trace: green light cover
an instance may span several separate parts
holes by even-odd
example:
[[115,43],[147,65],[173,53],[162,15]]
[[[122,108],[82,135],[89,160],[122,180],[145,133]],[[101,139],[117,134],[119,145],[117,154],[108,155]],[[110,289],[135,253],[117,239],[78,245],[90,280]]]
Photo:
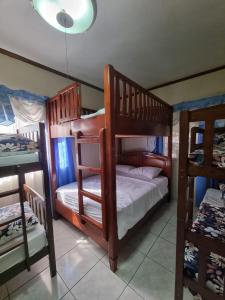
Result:
[[[95,1],[89,0],[33,0],[33,7],[44,20],[52,26],[58,30],[70,34],[74,34],[81,33],[88,30],[94,22],[96,17],[96,8]],[[60,25],[57,20],[57,16],[60,12],[64,12],[70,16],[73,20],[73,26],[69,28],[65,28],[64,26]]]

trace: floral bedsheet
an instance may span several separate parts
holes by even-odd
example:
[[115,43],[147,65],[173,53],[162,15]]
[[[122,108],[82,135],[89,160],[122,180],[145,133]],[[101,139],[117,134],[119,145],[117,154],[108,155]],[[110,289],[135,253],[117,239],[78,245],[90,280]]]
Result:
[[[196,232],[211,238],[220,240],[225,242],[225,207],[214,206],[203,202],[200,207],[199,212],[195,221],[192,227],[192,231]],[[223,293],[224,276],[225,268],[225,258],[211,252],[209,258],[208,256],[207,268],[206,283],[209,289],[213,290],[216,293],[222,295]],[[199,261],[198,248],[191,243],[186,241],[185,253],[184,260],[184,270],[185,274],[194,279],[198,278],[198,265]]]
[[[23,234],[22,220],[20,219],[16,221],[10,222],[9,224],[1,226],[1,222],[2,224],[5,222],[9,221],[14,218],[18,217],[22,214],[21,213],[20,203],[17,203],[10,205],[0,208],[0,246],[6,243],[14,238],[19,236]],[[38,224],[38,219],[34,214],[28,203],[29,202],[24,202],[24,206],[27,231],[32,229],[34,225]]]
[[20,154],[24,154],[38,151],[38,146],[37,142],[18,134],[0,134],[0,156],[6,156]]

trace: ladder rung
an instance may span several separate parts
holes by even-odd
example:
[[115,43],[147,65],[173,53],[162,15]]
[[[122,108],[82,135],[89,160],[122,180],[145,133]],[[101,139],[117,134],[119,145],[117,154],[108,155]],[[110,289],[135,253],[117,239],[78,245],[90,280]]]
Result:
[[16,221],[23,218],[21,217],[23,216],[18,216],[18,217],[10,219],[2,223],[0,221],[0,227],[3,226],[4,226],[11,223]]
[[82,138],[82,137],[78,139],[77,138],[77,143],[80,144],[87,144],[100,143],[100,141],[99,137],[92,136],[94,137],[88,136],[90,137],[86,137]]
[[18,247],[24,244],[24,241],[20,241],[22,242],[18,242],[11,247],[4,248],[6,249],[2,251],[0,251],[0,256],[1,256]]
[[82,215],[80,216],[82,220],[93,225],[99,229],[101,230],[103,229],[102,224],[97,221],[94,219],[86,215]]
[[87,197],[101,204],[102,204],[102,198],[99,196],[84,190],[79,191],[81,192],[83,196]]
[[100,174],[104,171],[100,168],[91,167],[80,165],[78,165],[77,168],[79,170],[87,171],[98,174]]
[[3,192],[0,193],[0,198],[6,197],[14,194],[19,193],[19,189],[14,189],[9,191]]

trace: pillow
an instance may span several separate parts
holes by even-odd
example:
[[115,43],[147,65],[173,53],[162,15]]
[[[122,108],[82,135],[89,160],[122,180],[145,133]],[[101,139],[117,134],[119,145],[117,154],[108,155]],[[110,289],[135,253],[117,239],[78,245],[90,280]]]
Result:
[[162,170],[161,168],[153,167],[137,167],[139,168],[135,168],[131,170],[130,169],[129,175],[131,175],[131,176],[139,179],[150,180],[148,179],[153,179],[158,176],[161,172]]
[[130,165],[122,165],[118,164],[117,166],[116,164],[116,172],[122,174],[129,174],[129,172],[133,169],[135,169],[135,167]]

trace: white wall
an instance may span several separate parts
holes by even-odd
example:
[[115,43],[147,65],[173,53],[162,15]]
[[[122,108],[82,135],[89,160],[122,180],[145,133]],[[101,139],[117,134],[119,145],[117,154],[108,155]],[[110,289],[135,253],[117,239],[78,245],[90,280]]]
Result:
[[[197,100],[202,98],[225,94],[225,70],[221,70],[210,74],[198,77],[175,84],[170,85],[165,87],[153,90],[151,92],[156,95],[160,97],[171,105],[185,101]],[[178,180],[178,166],[179,144],[179,125],[176,121],[178,114],[174,112],[174,123],[177,124],[173,126],[173,181],[172,192],[173,198],[177,198]]]
[[188,101],[208,97],[213,96],[220,95],[225,93],[225,69],[215,72],[201,76],[175,84],[164,87],[150,91],[154,94],[160,97],[171,105],[185,101]]
[[[70,84],[72,81],[45,70],[39,68],[29,64],[7,56],[0,53],[0,84],[6,85],[8,87],[14,89],[23,89],[37,94],[51,97],[55,95],[58,91]],[[82,85],[81,90],[82,88],[83,106],[86,107],[96,109],[104,107],[104,97],[103,93],[99,91],[84,85]]]
[[104,107],[104,93],[89,87],[88,86],[82,85],[81,88],[82,106],[86,108],[90,108],[93,109],[98,110]]

